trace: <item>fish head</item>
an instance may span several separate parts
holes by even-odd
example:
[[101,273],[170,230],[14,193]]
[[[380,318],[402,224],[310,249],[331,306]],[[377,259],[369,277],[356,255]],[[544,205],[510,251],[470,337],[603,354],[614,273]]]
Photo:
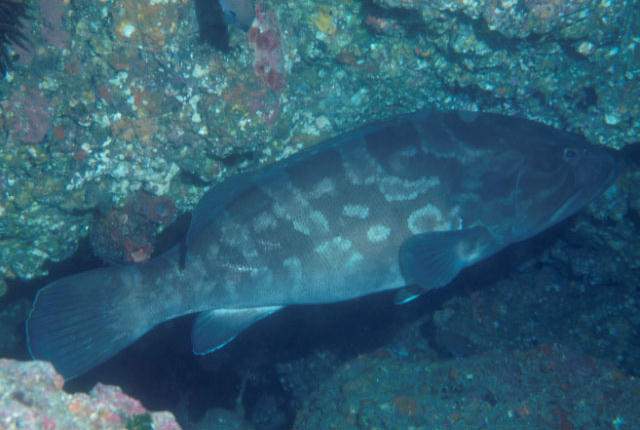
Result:
[[516,223],[514,230],[519,239],[530,237],[576,213],[605,191],[614,181],[620,169],[620,165],[614,151],[600,145],[591,144],[582,137],[543,126],[532,130],[532,134],[521,137],[519,145],[522,149],[521,164],[517,171],[514,196]]

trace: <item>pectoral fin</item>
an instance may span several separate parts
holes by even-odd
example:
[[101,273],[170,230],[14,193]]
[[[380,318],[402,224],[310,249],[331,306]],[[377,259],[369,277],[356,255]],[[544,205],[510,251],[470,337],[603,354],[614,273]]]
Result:
[[[401,270],[407,285],[416,284],[425,290],[435,289],[446,285],[465,267],[497,251],[491,236],[485,228],[481,227],[472,227],[474,228],[452,231],[442,231],[419,234],[408,239],[401,245],[399,258]],[[395,302],[405,303],[418,296],[414,294],[402,295]]]
[[235,309],[217,309],[203,312],[197,317],[192,330],[192,337],[193,353],[200,355],[204,355],[214,351],[223,347],[230,342],[242,331],[256,322],[268,316],[282,308],[281,306],[270,306],[268,307],[262,307]]

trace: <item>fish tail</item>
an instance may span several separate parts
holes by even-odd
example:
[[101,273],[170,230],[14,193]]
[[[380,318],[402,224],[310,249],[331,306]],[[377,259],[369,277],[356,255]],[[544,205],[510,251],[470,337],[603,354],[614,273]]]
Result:
[[140,290],[140,273],[137,267],[131,266],[98,269],[63,278],[47,285],[38,292],[26,323],[27,345],[31,356],[35,359],[50,361],[61,374],[67,379],[83,374],[116,354],[134,341],[156,324],[143,310],[143,303],[139,303],[141,295],[136,292]]

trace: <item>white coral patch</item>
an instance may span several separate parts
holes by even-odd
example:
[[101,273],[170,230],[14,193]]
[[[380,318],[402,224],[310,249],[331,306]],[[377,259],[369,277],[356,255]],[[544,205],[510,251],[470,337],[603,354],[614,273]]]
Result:
[[340,236],[337,236],[332,239],[324,242],[317,247],[316,246],[315,252],[319,254],[323,254],[329,256],[334,256],[337,254],[342,254],[350,249],[352,245],[351,241]]
[[308,236],[311,232],[309,227],[305,220],[303,219],[297,219],[297,218],[292,220],[292,224],[295,230],[303,234]]
[[375,243],[385,241],[389,236],[391,230],[387,227],[383,225],[374,225],[368,229],[367,233],[367,237],[369,241]]
[[380,191],[388,202],[397,201],[406,201],[416,199],[420,194],[424,194],[430,189],[439,185],[440,182],[438,177],[422,177],[416,180],[403,179],[391,176],[382,178],[379,182],[379,189]]
[[343,215],[354,218],[364,219],[368,217],[369,213],[369,209],[367,206],[355,204],[348,204],[343,207]]
[[300,259],[296,257],[288,257],[283,262],[283,266],[287,271],[291,280],[295,283],[298,283],[302,281],[302,265]]
[[313,222],[322,232],[327,233],[329,232],[329,223],[327,219],[321,212],[313,210],[310,215],[310,218]]
[[355,266],[360,262],[364,260],[364,259],[363,255],[358,252],[353,252],[350,256],[346,261],[345,266],[347,268],[351,268]]
[[411,213],[407,220],[409,230],[414,234],[419,234],[427,232],[449,230],[451,229],[451,223],[443,219],[443,215],[439,208],[431,204],[427,204],[427,205]]
[[314,186],[312,191],[310,193],[310,197],[315,199],[320,198],[328,194],[333,193],[335,189],[335,185],[333,180],[329,178],[324,178]]
[[254,230],[258,233],[266,231],[275,229],[277,226],[277,221],[275,217],[271,213],[267,212],[261,212],[253,221],[253,226]]

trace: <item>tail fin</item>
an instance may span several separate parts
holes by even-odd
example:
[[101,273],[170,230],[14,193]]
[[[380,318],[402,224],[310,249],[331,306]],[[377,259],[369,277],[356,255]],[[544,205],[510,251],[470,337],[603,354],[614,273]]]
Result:
[[26,323],[27,344],[31,355],[34,359],[51,361],[57,370],[67,379],[79,376],[113,356],[130,344],[155,325],[143,310],[142,296],[135,293],[141,291],[139,271],[137,267],[125,266],[93,270],[64,278],[47,285],[38,292]]

